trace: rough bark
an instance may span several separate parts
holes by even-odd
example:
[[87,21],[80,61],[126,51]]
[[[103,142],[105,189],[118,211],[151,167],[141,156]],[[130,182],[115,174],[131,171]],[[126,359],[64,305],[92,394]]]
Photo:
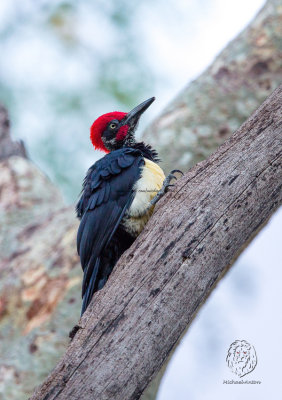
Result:
[[53,399],[138,399],[152,378],[161,367],[178,339],[218,280],[244,246],[282,202],[282,89],[281,85],[232,137],[228,140],[210,157],[190,170],[177,184],[176,189],[163,199],[145,229],[130,249],[122,256],[104,289],[95,294],[89,308],[80,322],[80,328],[63,358],[42,385],[30,399]]
[[[282,22],[281,0],[268,0],[265,5],[245,30],[236,37],[219,55],[207,70],[185,88],[179,94],[163,111],[159,117],[146,129],[143,136],[144,140],[150,142],[157,147],[161,157],[165,171],[169,172],[172,168],[178,168],[186,170],[207,157],[235,131],[244,121],[282,81],[282,52],[281,48]],[[155,399],[162,376],[165,371],[165,367],[143,396],[142,400]]]
[[282,52],[281,47],[282,25],[282,13],[281,0],[268,0],[266,4],[246,29],[227,46],[204,73],[185,88],[181,92],[164,110],[160,116],[145,130],[144,139],[157,147],[167,171],[172,168],[185,169],[204,159],[230,136],[282,81]]

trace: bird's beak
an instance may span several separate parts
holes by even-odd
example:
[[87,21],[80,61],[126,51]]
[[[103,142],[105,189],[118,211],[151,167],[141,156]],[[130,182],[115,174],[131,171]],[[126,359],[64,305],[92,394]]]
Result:
[[123,122],[124,125],[127,125],[134,126],[138,121],[143,112],[154,102],[155,98],[156,97],[153,97],[146,100],[137,106],[128,113],[127,114],[124,121]]

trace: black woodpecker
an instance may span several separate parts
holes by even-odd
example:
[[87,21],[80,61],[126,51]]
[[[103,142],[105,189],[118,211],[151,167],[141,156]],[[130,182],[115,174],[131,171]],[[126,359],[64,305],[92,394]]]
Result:
[[181,171],[174,170],[166,178],[163,171],[158,164],[159,160],[157,152],[148,145],[136,141],[134,136],[140,116],[153,102],[156,98],[152,97],[139,105],[128,113],[120,112],[113,112],[102,115],[92,124],[90,131],[90,137],[95,149],[102,150],[107,154],[90,167],[84,180],[81,196],[76,207],[77,215],[80,221],[77,237],[77,248],[84,274],[82,288],[82,296],[83,300],[81,316],[89,304],[94,293],[104,286],[117,261],[125,250],[129,248],[144,227],[151,215],[156,203],[169,187],[171,179],[176,178],[173,173]]

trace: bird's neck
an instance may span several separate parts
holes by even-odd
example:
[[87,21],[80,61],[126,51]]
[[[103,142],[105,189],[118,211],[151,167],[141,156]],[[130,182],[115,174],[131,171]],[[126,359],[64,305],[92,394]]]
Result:
[[157,151],[151,147],[151,146],[144,143],[145,142],[139,142],[133,141],[130,143],[128,143],[126,147],[130,147],[131,148],[140,150],[144,157],[149,159],[154,162],[159,162],[160,160]]

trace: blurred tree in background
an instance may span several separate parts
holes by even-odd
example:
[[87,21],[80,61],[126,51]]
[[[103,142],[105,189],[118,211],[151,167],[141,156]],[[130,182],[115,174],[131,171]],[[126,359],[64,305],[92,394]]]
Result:
[[[130,2],[129,0],[114,1],[36,0],[2,0],[0,4],[0,41],[1,51],[0,74],[0,100],[9,110],[13,134],[25,142],[32,160],[60,186],[67,201],[72,202],[76,200],[81,188],[81,183],[86,170],[101,154],[94,152],[89,142],[89,128],[94,119],[101,114],[115,109],[125,111],[147,98],[156,95],[158,100],[142,119],[141,128],[191,79],[196,77],[213,59],[228,41],[247,24],[264,0],[251,0],[247,5],[241,0],[234,2],[203,0],[179,0]],[[232,13],[233,19],[227,18]]]
[[140,99],[147,97],[154,91],[154,77],[140,53],[140,47],[136,36],[134,22],[140,4],[124,0],[117,2],[111,0],[106,3],[102,1],[88,2],[69,0],[71,1],[22,1],[6,13],[6,18],[0,29],[0,38],[2,58],[2,66],[0,70],[0,86],[1,100],[10,111],[15,132],[25,140],[32,159],[56,182],[61,186],[68,200],[74,201],[80,190],[81,181],[86,169],[98,156],[89,152],[89,127],[96,116],[112,109],[113,105],[119,109],[128,109]]

